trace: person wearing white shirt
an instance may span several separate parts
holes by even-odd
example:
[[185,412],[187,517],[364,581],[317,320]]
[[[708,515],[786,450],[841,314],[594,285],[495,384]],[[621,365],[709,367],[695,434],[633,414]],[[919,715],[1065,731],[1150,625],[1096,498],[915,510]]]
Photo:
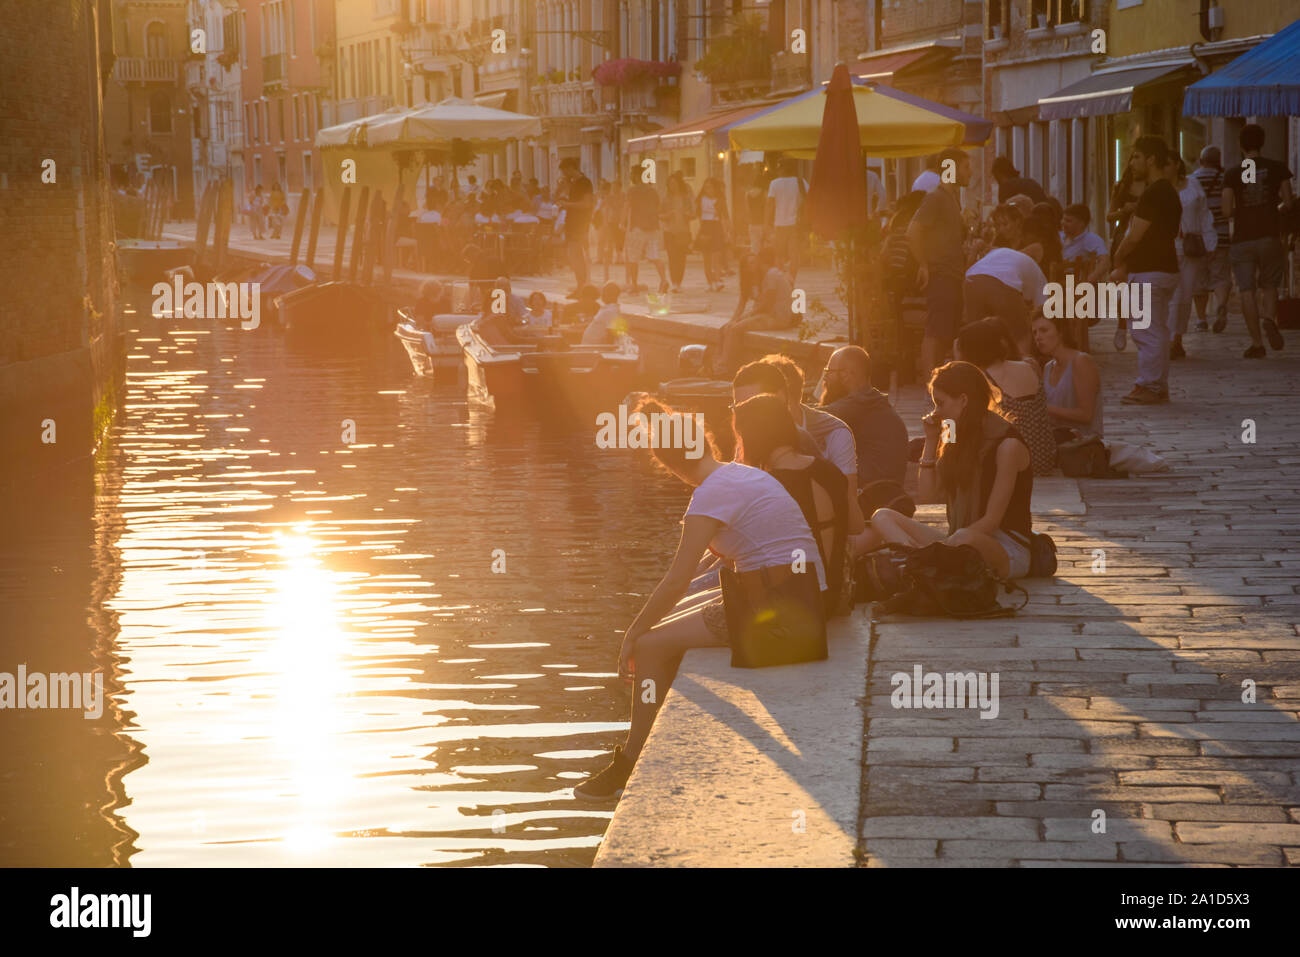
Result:
[[797,279],[802,238],[798,220],[799,211],[806,195],[807,186],[797,175],[797,168],[794,160],[787,158],[782,161],[780,177],[773,179],[769,185],[767,197],[767,224],[772,227],[773,242],[778,258],[778,264],[788,272],[792,281]]
[[966,271],[963,294],[966,324],[991,316],[1002,318],[1022,355],[1032,355],[1032,338],[1029,321],[1030,307],[1038,308],[1046,299],[1046,278],[1037,263],[1028,255],[1007,246],[996,246]]
[[[1175,243],[1180,271],[1179,282],[1170,304],[1170,324],[1174,329],[1170,350],[1170,359],[1180,359],[1187,356],[1181,339],[1186,331],[1195,294],[1209,285],[1211,257],[1218,245],[1218,237],[1207,195],[1199,179],[1189,175],[1184,161],[1176,156],[1173,160],[1178,168],[1175,184],[1182,206],[1182,215]],[[1199,324],[1203,330],[1206,326],[1206,317],[1202,311]],[[1201,310],[1205,309],[1205,300],[1201,299]]]
[[911,186],[911,191],[931,192],[941,184],[941,178],[939,174],[939,157],[937,153],[928,159],[925,170],[915,178]]

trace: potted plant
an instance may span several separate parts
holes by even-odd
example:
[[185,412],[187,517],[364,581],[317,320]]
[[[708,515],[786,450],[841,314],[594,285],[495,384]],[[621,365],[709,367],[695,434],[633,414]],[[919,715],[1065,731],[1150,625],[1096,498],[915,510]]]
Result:
[[770,73],[770,63],[767,31],[761,19],[753,16],[737,16],[732,19],[730,31],[710,41],[708,50],[695,62],[695,69],[711,83],[732,83],[760,79]]

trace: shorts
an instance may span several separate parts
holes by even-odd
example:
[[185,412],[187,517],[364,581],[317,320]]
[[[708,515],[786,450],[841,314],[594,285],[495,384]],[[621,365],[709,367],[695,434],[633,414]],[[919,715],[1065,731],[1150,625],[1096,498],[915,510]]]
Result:
[[1011,533],[999,528],[991,535],[1003,548],[1009,559],[1009,569],[1008,578],[1013,579],[1023,578],[1028,574],[1030,566],[1030,553],[1027,543],[1022,543],[1017,533]]
[[663,254],[660,241],[660,234],[658,230],[651,231],[634,228],[627,232],[624,250],[627,263],[638,263],[643,260],[655,261],[663,258]]
[[1258,273],[1258,287],[1277,290],[1282,284],[1284,257],[1282,244],[1277,237],[1265,237],[1257,239],[1233,242],[1229,249],[1229,254],[1233,275],[1239,292],[1254,292],[1257,287],[1256,277]]
[[927,313],[925,335],[947,342],[953,338],[960,323],[962,311],[962,276],[942,276],[930,275],[926,287]]
[[723,643],[727,643],[729,639],[729,632],[723,599],[719,598],[712,601],[704,606],[701,613],[704,624],[712,636]]
[[1208,253],[1206,258],[1208,273],[1205,286],[1197,289],[1197,293],[1207,293],[1231,284],[1230,249],[1227,238],[1219,238],[1219,244],[1214,251]]
[[724,234],[721,222],[717,220],[701,221],[696,240],[696,246],[698,250],[703,251],[720,252],[724,242]]

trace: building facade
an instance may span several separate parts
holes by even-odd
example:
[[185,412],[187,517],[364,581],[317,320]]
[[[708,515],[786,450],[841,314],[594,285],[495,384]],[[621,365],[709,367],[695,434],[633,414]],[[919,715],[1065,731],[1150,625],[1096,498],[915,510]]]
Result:
[[190,99],[182,79],[191,49],[186,0],[114,0],[112,30],[116,56],[111,77],[105,92],[106,134],[110,162],[118,173],[137,185],[150,180],[157,180],[170,192],[172,219],[187,218],[194,216]]
[[[118,404],[125,360],[113,249],[114,227],[107,100],[116,85],[113,20],[116,5],[106,0],[79,0],[57,4],[11,4],[0,24],[0,59],[5,73],[0,88],[0,187],[4,227],[0,232],[0,283],[5,291],[5,308],[0,313],[0,479],[54,469],[93,453]],[[121,148],[122,130],[111,131]]]
[[277,182],[291,198],[320,184],[321,168],[314,142],[316,129],[335,121],[332,103],[335,86],[334,0],[239,0],[238,18],[233,31],[238,46],[243,136],[243,165],[237,200],[241,205],[243,194],[260,184],[265,191]]
[[184,64],[184,81],[191,103],[192,164],[195,194],[200,197],[209,184],[229,177],[234,184],[237,196],[242,198],[245,179],[243,150],[244,144],[242,89],[242,72],[239,55],[241,18],[236,0],[189,0],[186,24],[191,43],[191,55]]

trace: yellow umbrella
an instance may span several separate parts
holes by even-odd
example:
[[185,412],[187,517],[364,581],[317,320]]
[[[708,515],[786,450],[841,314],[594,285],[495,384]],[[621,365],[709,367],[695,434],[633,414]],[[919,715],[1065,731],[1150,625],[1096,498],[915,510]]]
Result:
[[[961,146],[966,136],[966,123],[899,98],[889,88],[854,84],[853,93],[862,149],[872,157],[895,158],[928,155],[950,146]],[[826,90],[823,86],[773,107],[731,128],[728,136],[733,149],[779,151],[798,157],[811,158],[816,154],[825,106]]]

